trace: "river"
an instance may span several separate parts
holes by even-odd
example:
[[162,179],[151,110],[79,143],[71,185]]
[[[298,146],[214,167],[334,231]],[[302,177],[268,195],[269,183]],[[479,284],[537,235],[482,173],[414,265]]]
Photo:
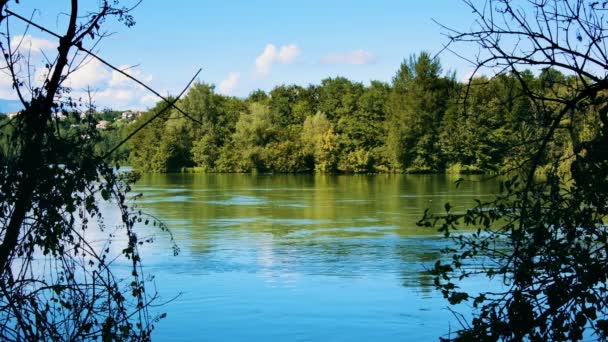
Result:
[[[163,220],[170,228],[181,251],[178,256],[173,256],[167,235],[151,228],[140,233],[146,236],[154,235],[156,241],[143,251],[146,272],[154,275],[162,300],[178,297],[160,308],[168,316],[157,324],[153,337],[158,340],[202,341],[405,341],[437,340],[440,336],[458,328],[457,322],[446,308],[448,304],[433,287],[431,277],[425,272],[440,256],[439,250],[449,243],[433,230],[415,226],[426,207],[439,211],[447,201],[459,211],[474,204],[474,199],[486,197],[498,190],[497,183],[471,178],[456,186],[455,179],[445,175],[377,175],[373,176],[197,174],[143,175],[133,191],[144,194],[137,204],[145,211]],[[486,283],[471,281],[471,288],[483,288]]]

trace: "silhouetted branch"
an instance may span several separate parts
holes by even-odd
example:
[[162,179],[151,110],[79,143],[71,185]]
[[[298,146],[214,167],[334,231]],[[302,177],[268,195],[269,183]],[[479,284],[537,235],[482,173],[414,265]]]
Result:
[[102,159],[106,159],[108,157],[141,130],[170,109],[174,107],[175,104],[188,89],[193,82],[195,81],[202,69],[199,69],[193,77],[188,83],[186,87],[180,92],[176,98],[171,101],[167,102],[167,105],[147,120],[140,126],[132,132],[103,156]]

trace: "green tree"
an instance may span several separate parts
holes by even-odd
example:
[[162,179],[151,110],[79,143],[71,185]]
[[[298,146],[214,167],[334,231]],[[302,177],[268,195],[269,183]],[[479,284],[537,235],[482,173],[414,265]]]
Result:
[[313,116],[306,117],[301,133],[301,141],[303,145],[303,151],[305,158],[312,159],[315,171],[324,172],[328,172],[335,171],[336,162],[337,162],[335,154],[329,153],[335,149],[333,140],[335,140],[331,124],[324,113],[318,112]]
[[455,84],[453,78],[441,77],[442,70],[439,61],[431,58],[428,53],[424,52],[417,56],[411,56],[408,62],[402,64],[399,71],[393,80],[393,92],[391,96],[389,127],[388,151],[392,154],[394,166],[410,171],[437,171],[443,168],[439,145],[439,134],[444,113],[445,113]]
[[200,167],[207,172],[215,170],[215,165],[220,156],[220,145],[218,142],[219,138],[212,133],[206,134],[198,140],[194,142],[191,150],[193,163]]
[[[168,115],[162,115],[149,124],[140,132],[133,137],[129,142],[129,164],[140,170],[146,172],[162,172],[164,169],[159,161],[158,150],[158,143],[163,137],[165,123],[167,119]],[[134,123],[133,128],[138,127],[164,109],[165,105],[163,102],[158,102],[155,106],[143,115]],[[170,98],[170,101],[175,100]]]
[[363,91],[363,85],[360,83],[355,83],[343,77],[328,78],[321,81],[321,85],[317,88],[318,98],[318,106],[317,110],[324,113],[330,121],[336,123],[343,117],[349,117],[353,115],[357,109],[357,103]]
[[223,151],[230,153],[236,153],[240,161],[240,166],[237,171],[244,172],[253,170],[262,171],[267,171],[266,149],[266,145],[271,142],[275,134],[273,125],[271,121],[270,110],[267,105],[255,103],[251,103],[248,110],[241,114],[236,125],[236,130],[232,138],[236,149],[235,151]]
[[358,101],[358,109],[354,115],[354,120],[357,125],[352,125],[348,132],[349,137],[357,142],[357,145],[368,149],[385,144],[384,138],[386,134],[384,122],[386,120],[387,106],[390,89],[389,85],[378,81],[372,81],[369,87],[366,88]]
[[469,85],[459,87],[459,101],[450,105],[444,116],[440,141],[442,152],[449,166],[448,171],[464,173],[474,173],[497,172],[504,167],[505,158],[510,154],[514,155],[518,152],[511,147],[515,145],[516,133],[519,129],[516,118],[523,115],[514,112],[513,107],[508,104],[512,102],[512,96],[523,97],[523,91],[513,92],[513,88],[519,88],[511,75],[501,75],[491,80],[485,77],[473,78]]
[[315,170],[321,172],[335,172],[338,168],[338,163],[340,155],[340,146],[339,137],[331,128],[323,134],[318,148],[315,152]]
[[307,114],[301,112],[296,116],[294,112],[294,106],[299,101],[301,94],[305,91],[302,87],[293,85],[293,86],[278,85],[270,93],[269,105],[271,120],[276,127],[286,127],[303,123],[304,117],[302,114]]
[[152,160],[154,166],[154,170],[161,172],[179,171],[182,167],[189,167],[193,165],[191,152],[192,148],[192,142],[188,137],[186,129],[182,127],[176,128],[170,126],[165,127],[165,131],[159,143]]

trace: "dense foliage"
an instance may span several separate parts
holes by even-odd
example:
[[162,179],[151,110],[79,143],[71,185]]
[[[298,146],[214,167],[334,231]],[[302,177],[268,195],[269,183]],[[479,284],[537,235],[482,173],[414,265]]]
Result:
[[[515,75],[507,73],[491,78],[478,77],[468,86],[457,81],[454,75],[445,75],[439,62],[426,52],[404,61],[390,84],[373,80],[368,86],[341,77],[325,79],[318,85],[302,86],[278,86],[268,93],[257,91],[244,99],[215,94],[213,86],[198,83],[178,102],[181,108],[196,115],[197,122],[182,116],[178,111],[168,112],[136,135],[129,145],[129,164],[138,169],[149,172],[173,172],[187,169],[201,172],[273,172],[277,173],[322,172],[358,173],[403,172],[495,173],[517,166],[526,155],[526,146],[521,143],[535,134],[536,127],[531,122],[540,115],[539,109],[531,105]],[[550,68],[535,75],[529,71],[525,75],[538,91],[566,91],[568,83],[577,81]],[[136,127],[163,107],[160,103],[131,126]],[[560,149],[566,148],[555,143],[551,148]],[[468,106],[462,106],[466,97]]]
[[[479,200],[476,206],[464,212],[453,210],[449,203],[445,205],[446,214],[437,216],[427,212],[420,224],[437,227],[447,236],[454,237],[456,244],[444,251],[446,255],[434,266],[435,283],[452,305],[467,302],[473,307],[472,317],[458,316],[462,325],[455,334],[444,336],[446,340],[469,341],[551,341],[608,340],[608,213],[608,80],[605,72],[608,68],[606,13],[608,2],[581,0],[531,1],[516,0],[488,0],[484,1],[465,1],[475,16],[475,22],[464,31],[448,30],[450,49],[466,46],[469,51],[478,51],[478,55],[468,57],[482,70],[508,70],[510,77],[500,72],[486,87],[472,88],[465,108],[467,126],[455,124],[450,135],[460,139],[462,148],[451,153],[461,154],[459,158],[475,158],[479,165],[496,163],[496,152],[507,149],[509,153],[502,158],[511,171],[503,181],[497,198]],[[488,287],[473,291],[461,282],[470,277],[480,282],[489,277]],[[520,94],[501,104],[495,101],[495,94]],[[542,70],[537,78],[529,72],[529,68]],[[464,226],[469,232],[458,232]]]
[[[157,223],[136,209],[128,194],[134,176],[116,171],[104,153],[117,135],[101,129],[102,119],[113,119],[118,113],[94,113],[93,106],[74,99],[63,81],[80,66],[96,56],[84,46],[95,46],[98,39],[104,36],[103,23],[113,19],[132,27],[134,23],[130,14],[133,4],[116,0],[96,2],[96,6],[87,11],[79,10],[80,1],[72,0],[57,15],[57,28],[63,32],[55,33],[12,11],[20,11],[19,1],[0,0],[0,34],[5,42],[0,45],[2,52],[2,70],[10,75],[15,95],[20,99],[23,109],[14,115],[0,119],[0,265],[0,341],[75,341],[92,340],[115,341],[148,341],[158,316],[152,316],[147,309],[157,295],[150,287],[145,290],[150,281],[143,273],[139,248],[147,239],[140,239],[135,230],[137,223]],[[47,33],[55,39],[57,48],[45,55],[45,66],[35,72],[25,73],[21,70],[35,70],[32,60],[23,56],[29,52],[17,49],[9,21],[22,21]],[[107,214],[117,215],[110,225],[104,219]]]

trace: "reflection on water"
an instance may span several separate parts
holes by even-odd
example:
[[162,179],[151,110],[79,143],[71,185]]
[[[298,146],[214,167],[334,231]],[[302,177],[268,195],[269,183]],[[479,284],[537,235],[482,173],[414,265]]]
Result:
[[458,210],[472,205],[474,198],[489,195],[497,189],[496,184],[473,179],[456,187],[448,176],[415,176],[393,175],[362,176],[288,175],[145,175],[134,189],[144,195],[138,204],[152,214],[163,219],[173,232],[182,252],[179,257],[171,257],[169,242],[160,233],[144,232],[157,235],[157,242],[145,251],[148,271],[156,275],[162,293],[166,299],[181,291],[183,295],[162,309],[170,315],[157,326],[156,337],[160,339],[197,340],[367,340],[378,337],[385,340],[436,339],[438,335],[449,330],[450,313],[444,309],[446,304],[433,289],[431,277],[425,272],[439,256],[438,251],[447,243],[434,232],[414,225],[426,208],[440,210],[447,200]]

